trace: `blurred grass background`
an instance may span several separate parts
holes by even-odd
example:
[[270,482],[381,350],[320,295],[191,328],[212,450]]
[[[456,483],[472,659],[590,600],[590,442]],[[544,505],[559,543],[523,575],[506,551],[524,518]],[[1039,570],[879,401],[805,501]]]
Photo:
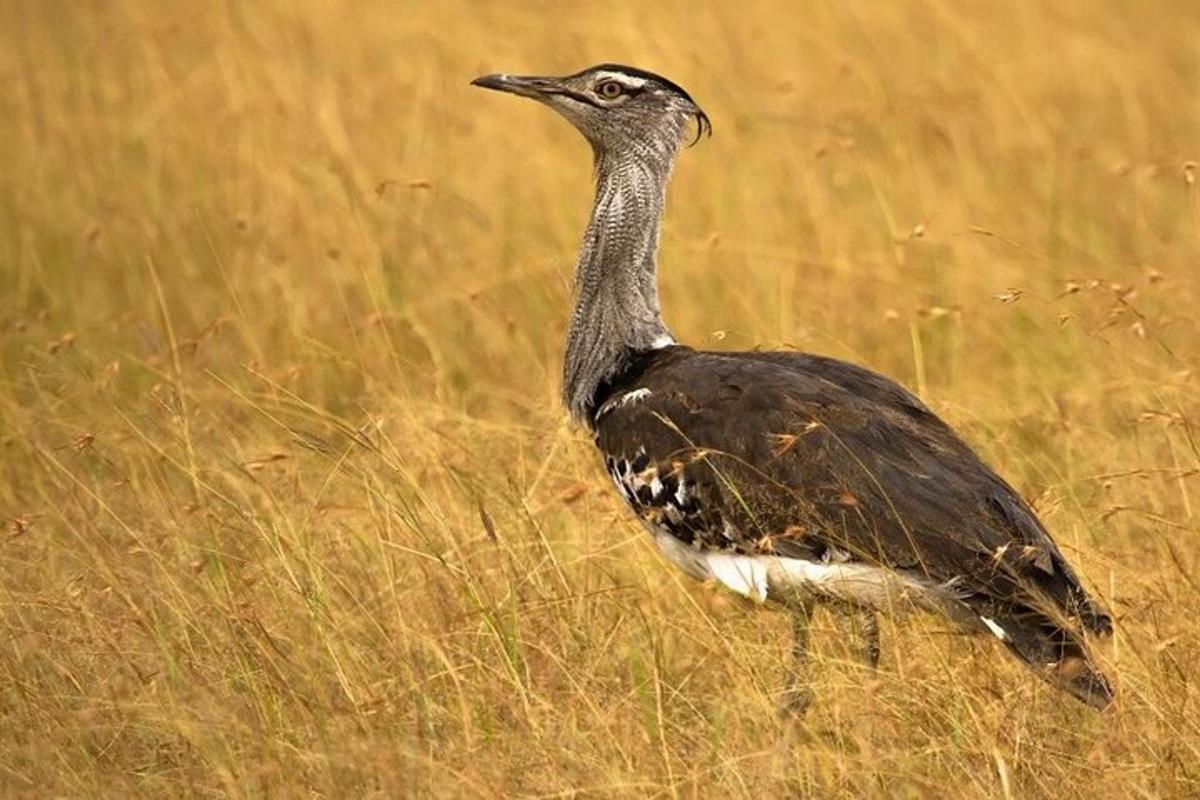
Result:
[[[1200,13],[1192,2],[809,2],[538,4],[0,0],[0,794],[7,796],[1051,797],[1069,798],[1194,797],[1200,794],[1199,518],[1200,208]],[[716,136],[683,153],[670,201],[661,257],[665,315],[680,339],[708,348],[795,347],[854,359],[916,389],[1036,504],[1060,543],[1119,620],[1103,659],[1119,688],[1119,708],[1099,717],[1035,680],[996,647],[923,619],[887,624],[881,673],[860,670],[821,617],[816,706],[798,730],[782,731],[773,711],[788,642],[787,623],[674,573],[608,488],[586,435],[567,425],[556,394],[574,254],[591,198],[589,151],[567,124],[534,104],[469,88],[483,71],[565,73],[609,59],[660,71],[688,88],[713,118]]]

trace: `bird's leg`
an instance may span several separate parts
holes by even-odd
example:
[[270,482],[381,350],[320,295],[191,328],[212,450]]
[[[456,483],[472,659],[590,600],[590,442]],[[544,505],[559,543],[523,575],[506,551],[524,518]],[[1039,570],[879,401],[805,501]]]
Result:
[[792,657],[787,682],[780,700],[780,715],[786,718],[799,718],[803,716],[811,702],[812,696],[808,659],[809,651],[810,625],[814,607],[813,601],[804,601],[793,608],[792,621],[793,634]]
[[873,670],[878,667],[881,651],[879,625],[876,613],[870,609],[848,605],[842,609],[842,613],[838,614],[839,625],[852,643],[852,649],[865,665]]

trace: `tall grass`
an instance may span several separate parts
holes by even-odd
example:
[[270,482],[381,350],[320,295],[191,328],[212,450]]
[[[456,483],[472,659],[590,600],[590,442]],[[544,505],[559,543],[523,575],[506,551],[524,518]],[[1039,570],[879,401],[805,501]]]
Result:
[[[0,753],[0,793],[9,796],[709,796],[1150,798],[1200,795],[1200,516],[1200,101],[1200,16],[1190,1],[913,2],[500,4],[0,0]],[[713,118],[717,135],[683,154],[670,200],[662,260],[666,316],[679,338],[707,348],[797,347],[861,361],[912,386],[1027,495],[1119,624],[1102,656],[1119,689],[1119,707],[1099,716],[1037,681],[990,642],[962,637],[934,619],[887,623],[883,667],[873,676],[855,665],[830,619],[818,618],[817,702],[804,724],[785,731],[773,714],[787,647],[787,622],[673,573],[607,487],[587,436],[566,424],[556,393],[572,263],[591,193],[587,146],[565,123],[536,106],[467,87],[484,71],[566,72],[607,59],[660,70],[690,89]]]

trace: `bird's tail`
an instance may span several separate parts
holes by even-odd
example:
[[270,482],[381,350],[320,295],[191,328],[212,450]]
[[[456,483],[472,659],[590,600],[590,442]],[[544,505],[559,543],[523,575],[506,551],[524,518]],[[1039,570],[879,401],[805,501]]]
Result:
[[[1106,708],[1115,699],[1112,686],[1096,664],[1087,647],[1083,634],[1074,626],[1032,608],[1008,606],[1002,609],[989,609],[991,616],[980,615],[986,627],[994,634],[1022,661],[1046,681],[1064,690],[1083,702],[1097,709]],[[1106,626],[1105,633],[1112,628]]]

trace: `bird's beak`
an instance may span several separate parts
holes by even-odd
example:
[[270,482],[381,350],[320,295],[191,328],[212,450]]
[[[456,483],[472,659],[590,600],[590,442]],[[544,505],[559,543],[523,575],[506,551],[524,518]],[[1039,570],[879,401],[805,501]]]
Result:
[[535,99],[543,100],[550,95],[558,94],[562,92],[561,84],[556,79],[532,76],[521,76],[499,73],[481,76],[473,80],[470,84],[484,88],[506,92]]

